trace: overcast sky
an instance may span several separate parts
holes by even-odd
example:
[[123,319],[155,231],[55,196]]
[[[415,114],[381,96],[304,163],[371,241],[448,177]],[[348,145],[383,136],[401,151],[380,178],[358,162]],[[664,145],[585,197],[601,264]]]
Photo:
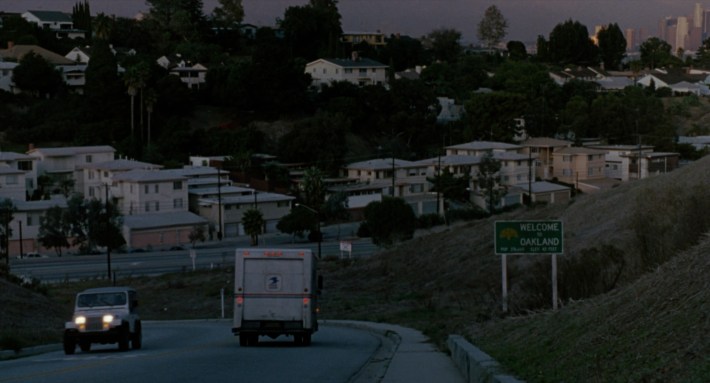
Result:
[[[652,35],[656,35],[658,21],[667,16],[690,16],[697,2],[710,9],[710,0],[701,1],[693,0],[339,0],[338,5],[342,18],[342,26],[345,31],[366,31],[379,30],[386,34],[398,33],[415,37],[419,37],[439,28],[452,28],[462,32],[464,43],[477,43],[476,27],[487,7],[494,4],[501,10],[509,25],[507,40],[534,41],[538,35],[548,36],[555,25],[570,19],[581,22],[592,33],[595,25],[617,23],[622,29],[643,27]],[[288,6],[308,4],[308,0],[242,0],[246,12],[245,22],[261,26],[272,26],[277,18],[281,17]],[[103,13],[129,17],[148,9],[145,0],[89,0],[92,14]],[[30,9],[70,11],[77,0],[0,0],[0,11],[20,12]],[[219,2],[216,0],[203,0],[206,13],[210,13]]]

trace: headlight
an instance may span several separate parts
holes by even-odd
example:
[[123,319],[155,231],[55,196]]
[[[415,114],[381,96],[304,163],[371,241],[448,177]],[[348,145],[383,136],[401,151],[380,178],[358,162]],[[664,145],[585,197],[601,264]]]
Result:
[[86,322],[86,317],[84,316],[77,316],[74,321],[76,325],[84,325]]
[[103,316],[103,323],[108,324],[114,321],[114,316],[109,314]]

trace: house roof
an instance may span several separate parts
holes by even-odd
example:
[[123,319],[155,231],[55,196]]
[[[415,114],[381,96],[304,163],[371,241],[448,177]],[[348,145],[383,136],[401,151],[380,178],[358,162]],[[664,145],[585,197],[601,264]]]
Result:
[[348,59],[323,58],[314,61],[307,64],[307,66],[320,62],[328,62],[341,67],[346,68],[387,68],[388,66],[377,61],[371,59],[365,58],[359,58],[355,60]]
[[212,176],[216,177],[219,172],[220,175],[224,175],[228,174],[228,171],[215,168],[216,167],[204,166],[183,166],[183,168],[175,169],[166,169],[162,171],[172,173],[189,178],[194,178],[202,176]]
[[181,226],[196,225],[203,225],[207,223],[206,219],[193,213],[186,211],[180,212],[173,212],[149,214],[131,215],[127,215],[123,217],[123,225],[133,230],[150,229],[157,228]]
[[29,10],[26,13],[30,13],[41,21],[48,22],[73,22],[72,18],[70,14],[58,11]]
[[383,158],[385,159],[375,159],[353,163],[346,166],[346,169],[378,170],[389,169],[393,167],[398,167],[409,166],[414,164],[413,162],[394,158],[388,158],[390,159]]
[[36,157],[30,156],[25,154],[12,152],[0,152],[0,161],[7,161],[28,160],[36,160]]
[[150,169],[160,169],[164,166],[139,161],[124,159],[118,159],[114,160],[97,163],[92,163],[84,165],[83,168],[91,169],[95,169],[117,171],[124,171],[137,169],[141,169],[145,170]]
[[553,152],[553,155],[562,154],[578,155],[599,154],[605,154],[608,152],[604,150],[593,149],[586,147],[565,147]]
[[522,142],[521,141],[521,145],[525,147],[563,147],[572,145],[571,141],[555,139],[556,138],[542,137],[534,137]]
[[507,143],[500,142],[484,141],[474,141],[466,143],[460,144],[445,147],[445,149],[453,149],[476,150],[498,150],[502,149],[507,150],[516,150],[522,148],[520,145],[516,145]]
[[104,145],[99,145],[97,146],[88,146],[66,147],[40,148],[35,148],[28,151],[27,154],[36,153],[40,153],[48,157],[53,157],[72,156],[80,154],[89,154],[110,152],[115,154],[116,150],[112,146]]
[[75,62],[63,56],[36,45],[13,45],[7,49],[0,50],[0,57],[4,59],[11,59],[19,62],[26,55],[32,51],[54,65],[67,65],[72,64]]
[[440,163],[442,167],[449,166],[474,165],[478,165],[481,161],[481,156],[461,155],[445,155],[440,157],[434,157],[421,160],[414,162],[418,165],[433,166],[438,166]]
[[118,181],[135,182],[139,183],[144,182],[160,182],[186,180],[186,177],[175,173],[162,170],[152,170],[134,169],[116,175],[113,177],[113,181]]
[[53,196],[52,199],[46,200],[25,201],[23,200],[13,200],[14,205],[18,211],[43,211],[48,209],[54,206],[67,207],[67,202],[65,197],[61,195],[57,196]]

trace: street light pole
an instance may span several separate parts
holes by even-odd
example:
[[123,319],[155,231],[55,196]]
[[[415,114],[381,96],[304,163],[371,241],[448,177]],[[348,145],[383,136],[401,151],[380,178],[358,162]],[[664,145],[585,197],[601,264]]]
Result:
[[321,247],[323,234],[322,231],[322,224],[320,218],[320,213],[314,209],[306,205],[298,203],[296,203],[296,207],[302,207],[310,211],[315,214],[318,221],[318,259],[321,259]]
[[218,240],[222,241],[222,213],[221,190],[221,171],[219,167],[217,167],[218,197],[218,223],[217,236]]

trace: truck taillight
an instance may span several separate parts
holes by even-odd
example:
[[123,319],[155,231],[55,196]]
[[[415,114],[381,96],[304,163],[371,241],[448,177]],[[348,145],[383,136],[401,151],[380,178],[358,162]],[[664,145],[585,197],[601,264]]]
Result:
[[307,306],[310,302],[310,298],[306,298],[308,297],[304,298],[303,297],[303,302],[304,306]]
[[244,301],[244,298],[240,296],[236,298],[236,304],[238,305],[242,305]]

